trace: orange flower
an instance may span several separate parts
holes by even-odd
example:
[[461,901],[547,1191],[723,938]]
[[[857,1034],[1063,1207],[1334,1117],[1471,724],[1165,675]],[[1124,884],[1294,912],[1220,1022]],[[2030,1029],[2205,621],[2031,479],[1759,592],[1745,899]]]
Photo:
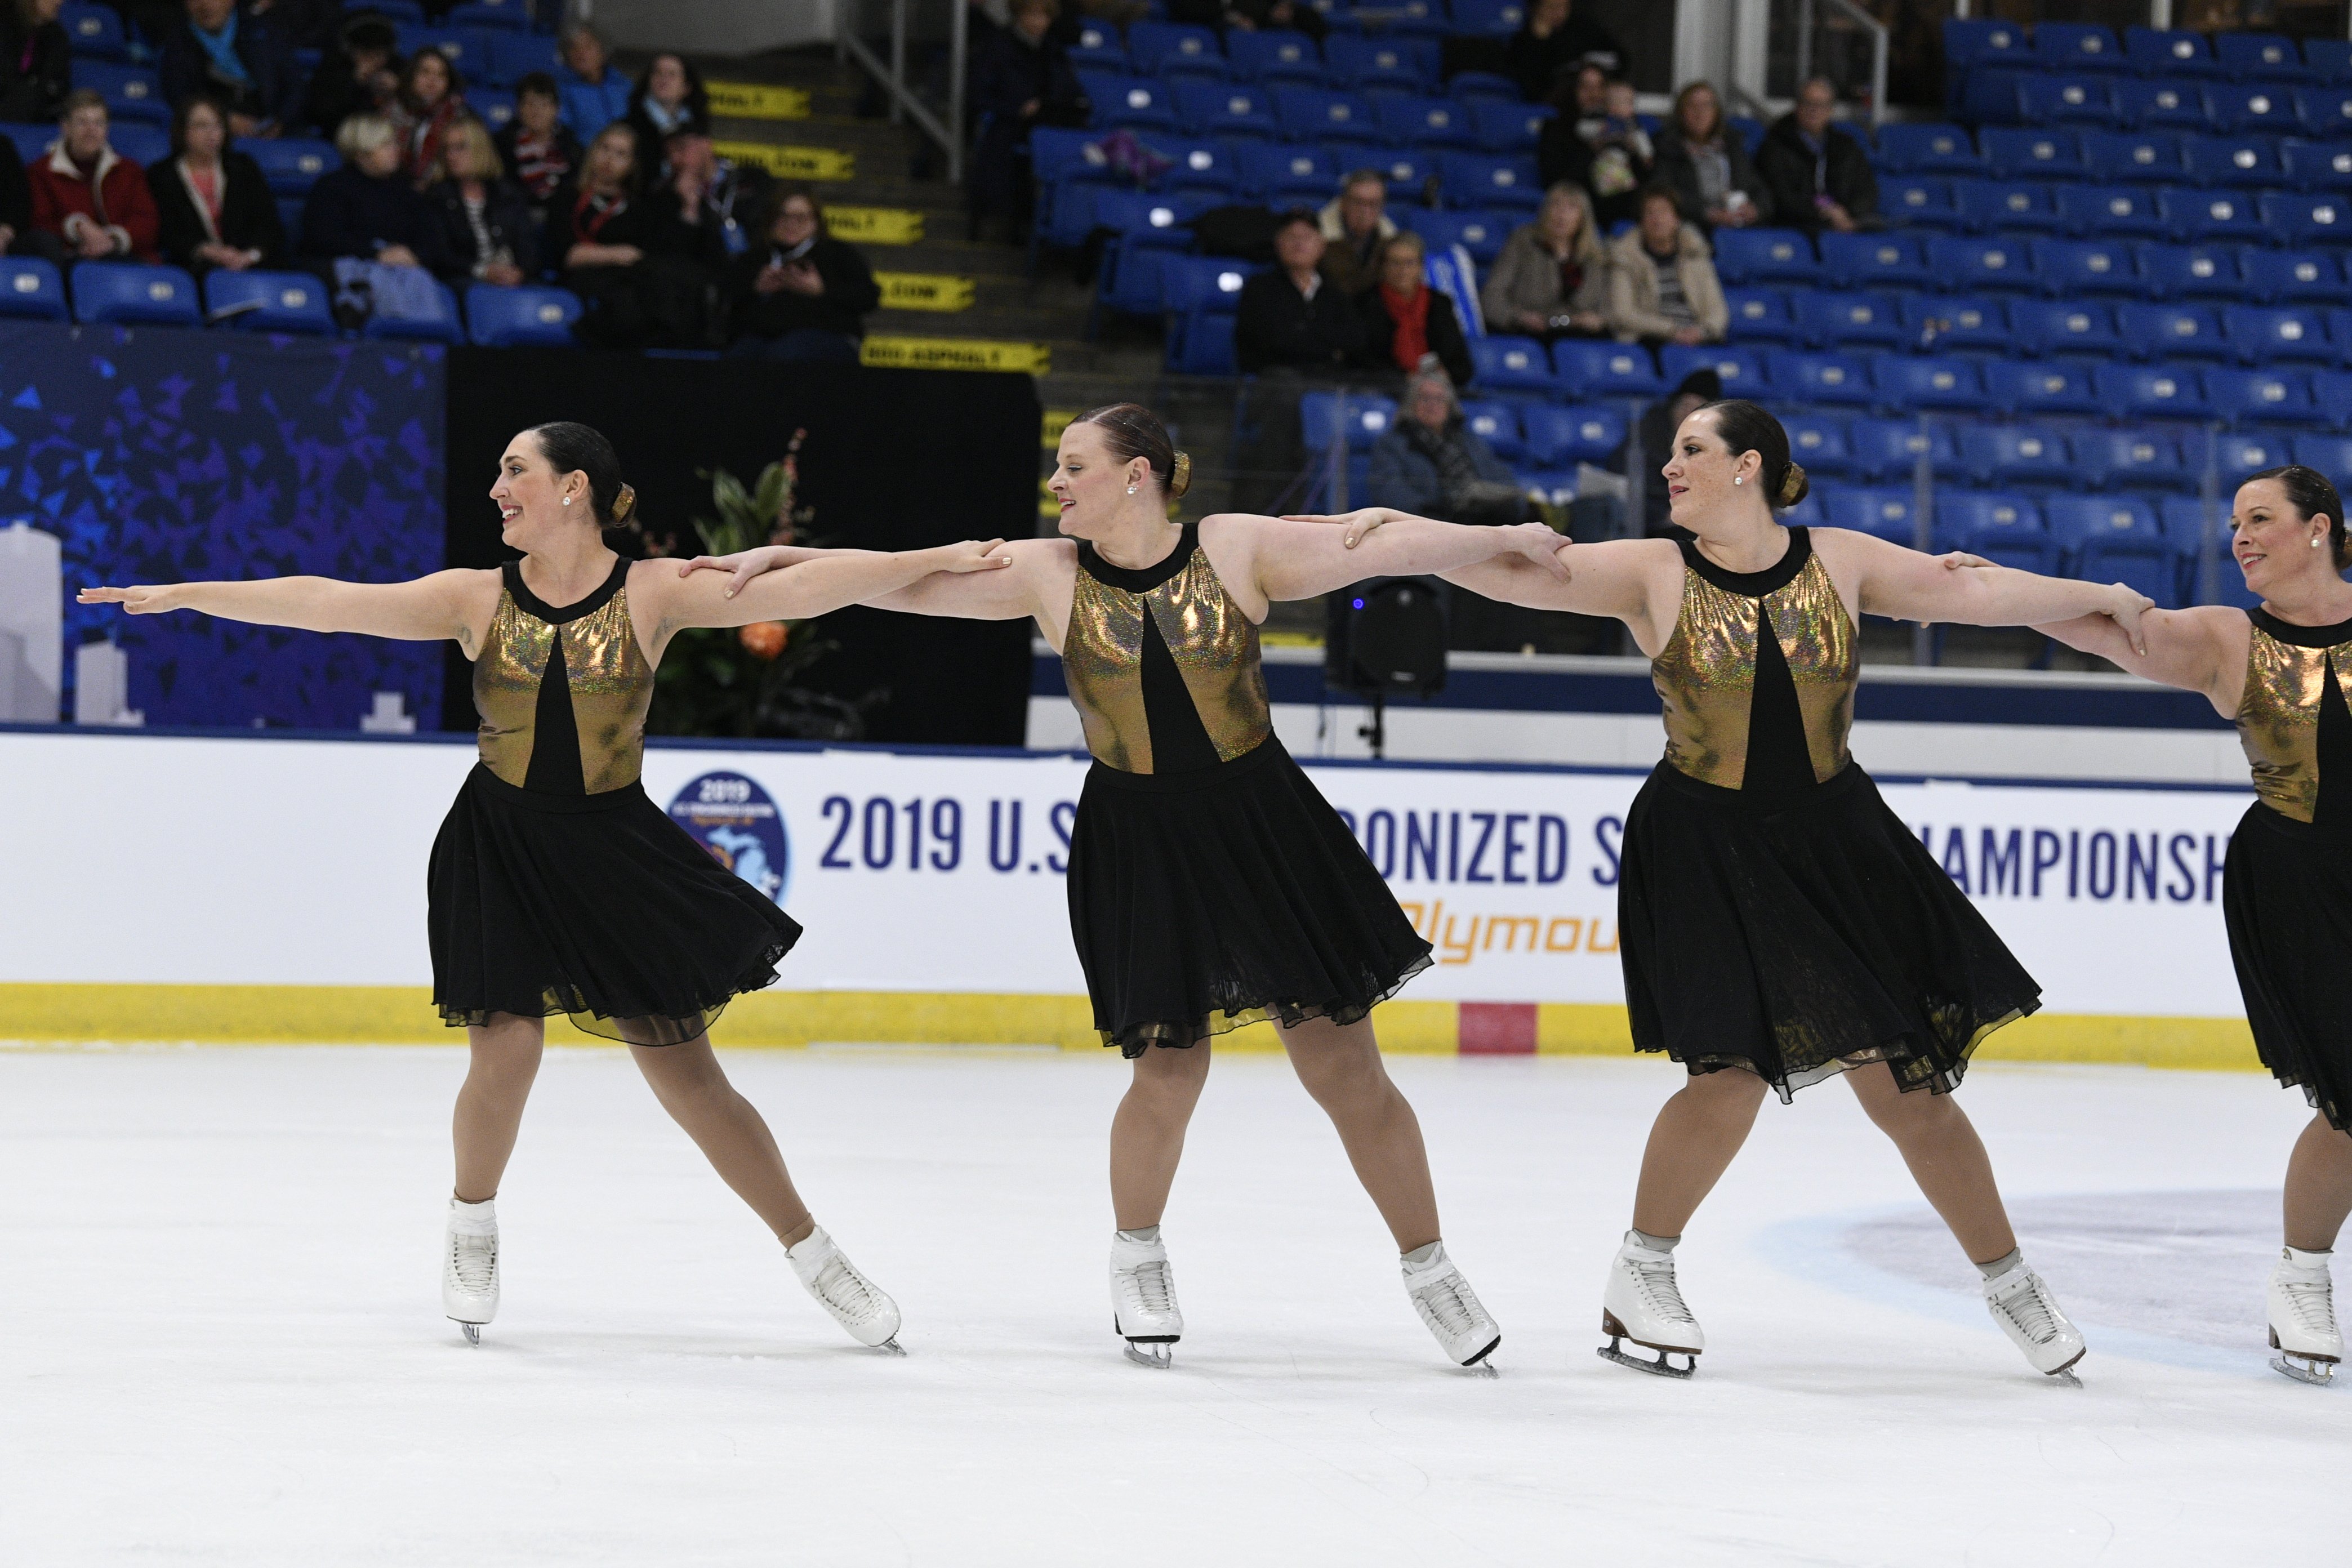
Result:
[[755,657],[763,660],[772,660],[780,656],[787,645],[789,631],[785,623],[778,621],[748,624],[740,628],[739,636],[741,646]]

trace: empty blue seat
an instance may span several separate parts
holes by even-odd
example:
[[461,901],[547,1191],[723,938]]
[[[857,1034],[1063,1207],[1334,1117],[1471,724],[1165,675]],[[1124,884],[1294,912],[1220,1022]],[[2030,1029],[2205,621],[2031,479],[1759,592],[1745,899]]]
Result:
[[[1881,205],[1894,222],[1908,226],[1934,228],[1958,228],[1960,223],[1949,183],[1942,178],[1905,174],[1880,180]],[[1719,232],[1716,237],[1718,247],[1723,237]]]
[[2084,294],[2137,297],[2146,293],[2132,248],[2126,243],[2094,240],[2052,239],[2035,239],[2031,247],[2037,273],[2045,290],[2062,299]]
[[471,0],[450,8],[446,19],[451,26],[487,29],[520,31],[530,27],[531,18],[522,0]]
[[1801,336],[1791,313],[1789,297],[1778,289],[1733,285],[1725,289],[1731,338],[1743,341],[1792,343]]
[[1302,33],[1282,29],[1254,31],[1234,29],[1226,35],[1225,45],[1228,65],[1234,75],[1244,79],[1269,83],[1292,81],[1318,86],[1326,79],[1321,52],[1313,38]]
[[1943,40],[1948,64],[1955,70],[1966,70],[1988,63],[2015,63],[2031,58],[2032,47],[2028,32],[2022,26],[1992,18],[1952,18],[1943,22]]
[[1173,248],[1151,244],[1131,232],[1104,246],[1097,275],[1097,306],[1102,310],[1130,317],[1156,318],[1165,313],[1165,264],[1179,253]]
[[2254,196],[2248,193],[2230,190],[2168,188],[2157,192],[2157,208],[2174,236],[2185,240],[2257,239],[2264,237],[2267,228]]
[[1462,408],[1465,427],[1484,440],[1496,456],[1513,462],[1527,453],[1518,407],[1508,401],[1496,400],[1464,401]]
[[1908,547],[1915,543],[1915,498],[1911,489],[1888,487],[1842,487],[1829,497],[1826,507],[1829,526],[1864,533]]
[[1440,187],[1449,206],[1523,208],[1532,210],[1541,203],[1542,184],[1533,157],[1453,152],[1439,155]]
[[1704,345],[1667,345],[1660,351],[1661,381],[1666,387],[1677,386],[1691,374],[1702,369],[1712,371],[1721,383],[1726,398],[1762,399],[1769,390],[1768,353],[1761,346],[1707,344]]
[[1228,67],[1216,33],[1206,27],[1150,21],[1137,21],[1129,27],[1126,40],[1128,51],[1139,74],[1167,78],[1200,75],[1221,79],[1228,75]]
[[1927,241],[1928,260],[1942,286],[1953,290],[2035,291],[2040,287],[2027,244],[2023,239],[2000,237],[1937,237]]
[[2251,245],[2242,250],[2238,262],[2247,295],[2263,303],[2340,304],[2352,300],[2352,283],[2348,283],[2336,253],[2319,250],[2283,251]]
[[1891,288],[1927,286],[1934,279],[1919,237],[1897,232],[1851,234],[1828,232],[1819,237],[1820,268],[1827,282],[1838,287]]
[[2196,303],[2167,302],[2163,303],[2126,303],[2117,308],[2118,327],[2125,347],[2134,359],[2190,358],[2231,358],[2232,351],[2224,339],[2219,316],[2212,308]]
[[1832,475],[1848,472],[1851,462],[1846,437],[1846,421],[1838,418],[1806,415],[1789,415],[1781,421],[1790,444],[1791,457],[1807,469],[1809,475]]
[[1832,352],[1774,349],[1768,355],[1769,380],[1779,396],[1794,401],[1843,405],[1867,405],[1874,399],[1869,375],[1861,359]]
[[2142,244],[2137,249],[2140,272],[2156,299],[2175,300],[2209,298],[2233,299],[2242,297],[2246,288],[2240,268],[2240,247],[2219,245],[2195,245]]
[[1165,343],[1165,366],[1172,374],[1230,377],[1239,373],[1234,342],[1234,317],[1229,313],[1202,311],[1179,316],[1171,321]]
[[2281,423],[2300,425],[2316,417],[2308,380],[2300,371],[2268,367],[2252,369],[2218,367],[2204,374],[2204,391],[2216,416],[2233,424]]
[[66,32],[72,55],[100,59],[122,59],[127,58],[127,40],[121,16],[110,5],[92,4],[68,4],[62,6],[56,19]]
[[1990,405],[1977,363],[1955,356],[1922,357],[1900,354],[1882,354],[1871,361],[1872,382],[1879,402],[1890,406],[1908,410],[1938,409],[1984,410]]
[[488,56],[489,71],[485,79],[510,87],[533,71],[554,73],[560,66],[555,39],[551,35],[521,30],[499,30],[482,35]]
[[516,93],[509,89],[495,88],[468,86],[466,90],[467,104],[494,134],[502,130],[513,121],[518,107]]
[[2334,363],[2337,353],[2331,343],[2324,317],[2317,310],[2286,305],[2231,305],[2222,310],[2224,336],[2239,359],[2247,363]]
[[2279,139],[2269,134],[2257,133],[2235,135],[2189,135],[2181,138],[2183,163],[2189,182],[2209,186],[2276,186],[2285,178],[2279,158]]
[[1445,81],[1445,96],[1465,103],[1491,98],[1512,102],[1520,100],[1523,95],[1518,82],[1511,77],[1490,71],[1467,70],[1453,75]]
[[1470,104],[1475,134],[1481,148],[1493,153],[1534,153],[1546,125],[1555,113],[1548,105],[1486,100]]
[[2288,87],[2264,84],[2221,84],[2210,89],[2207,94],[2214,124],[2222,131],[2266,132],[2277,134],[2291,133],[2299,124],[2298,104]]
[[1421,236],[1432,251],[1460,246],[1484,266],[1497,258],[1519,216],[1489,212],[1428,209],[1407,209],[1399,216],[1403,226]]
[[1938,530],[1948,534],[1958,546],[2002,566],[2048,574],[2055,565],[2056,550],[2046,531],[2038,505],[2029,498],[2007,493],[1960,489],[1937,489],[1935,500]]
[[[2203,542],[2218,546],[2226,553],[2229,532],[2230,497],[2219,498],[2212,509],[2213,515],[2209,520],[2207,504],[2201,497],[2168,495],[2157,498],[2156,508],[2160,528],[2177,554],[2194,559]],[[2232,576],[2237,574],[2233,562],[2229,564]]]
[[[1091,102],[1093,121],[1097,126],[1171,130],[1178,122],[1176,102],[1171,98],[1169,86],[1148,78],[1081,71],[1078,77]],[[1217,125],[1215,129],[1272,129],[1270,116],[1263,116],[1258,124]],[[1188,82],[1181,86],[1215,89],[1215,83]],[[1205,122],[1186,127],[1200,132],[1212,128]]]
[[2039,484],[2062,482],[2070,473],[2073,462],[2064,441],[2059,435],[2028,426],[2003,425],[1973,425],[1958,432],[1961,468],[1975,481],[1981,484]]
[[197,290],[194,279],[178,268],[120,262],[85,261],[74,268],[72,293],[75,321],[86,323],[112,322],[194,326],[200,320]]
[[2273,191],[2261,195],[2258,203],[2263,224],[2273,240],[2292,245],[2342,245],[2352,239],[2352,198],[2338,193],[2308,193]]
[[1129,75],[1132,68],[1124,42],[1117,29],[1108,24],[1089,19],[1081,23],[1077,38],[1068,47],[1068,58],[1074,68]]
[[2185,465],[2178,442],[2161,432],[2112,428],[2078,429],[2071,442],[2074,460],[2083,476],[2094,485],[2154,489],[2179,489],[2195,484],[2196,478]]
[[171,156],[169,133],[164,125],[132,121],[112,124],[109,142],[119,156],[147,165],[163,163]]
[[2337,85],[2352,82],[2352,39],[2311,37],[2304,41],[2303,51],[2305,62],[2319,81]]
[[1900,312],[1908,341],[1922,346],[1950,350],[1987,350],[2005,353],[2012,342],[2005,301],[1990,297],[1910,294],[1900,298]]
[[1522,337],[1491,335],[1470,342],[1476,386],[1486,392],[1513,388],[1549,391],[1557,384],[1550,359],[1540,342]]
[[2112,412],[2132,416],[2178,418],[2202,418],[2210,413],[2196,367],[2177,364],[2147,365],[2108,363],[2095,367],[2092,378],[2104,407]]
[[1780,280],[1811,283],[1819,279],[1821,268],[1811,240],[1800,231],[1781,229],[1718,229],[1714,237],[1715,266],[1719,276],[1726,283]]
[[2291,447],[2293,461],[2315,469],[2340,484],[2352,479],[2352,437],[2307,431],[2294,435]]
[[2129,64],[2116,35],[2103,25],[2044,22],[2035,27],[2032,39],[2035,59],[2053,69],[2123,71]]
[[1376,395],[1309,391],[1299,395],[1298,407],[1303,442],[1311,450],[1327,450],[1337,442],[1353,449],[1368,449],[1394,426],[1398,407],[1392,399]]
[[1350,93],[1328,89],[1286,84],[1273,88],[1275,116],[1283,134],[1297,141],[1374,142],[1381,136],[1373,102]]
[[1243,287],[1255,268],[1237,259],[1210,257],[1170,256],[1161,262],[1162,301],[1168,310],[1180,314],[1194,311],[1235,311]]
[[1551,358],[1558,381],[1574,396],[1640,396],[1653,395],[1665,388],[1646,349],[1637,345],[1567,338],[1554,344]]
[[1584,463],[1601,465],[1611,461],[1624,443],[1627,426],[1624,413],[1612,407],[1588,405],[1565,407],[1543,406],[1528,408],[1524,416],[1529,457],[1546,466]]
[[2078,575],[2092,579],[2121,581],[2148,595],[2160,607],[2177,607],[2181,601],[2172,547],[2147,502],[2132,498],[2062,495],[2048,498],[2042,505],[2052,536]]
[[110,116],[117,120],[169,123],[171,108],[163,100],[157,74],[152,69],[121,62],[78,57],[70,62],[70,79],[74,88],[94,89],[104,95]]
[[[1889,297],[1864,290],[1842,289],[1835,291],[1802,290],[1790,295],[1791,311],[1803,341],[1811,346],[1895,347],[1909,341],[1895,304]],[[1668,381],[1677,380],[1669,373]]]
[[2028,74],[2018,79],[2021,111],[2029,123],[2061,123],[2101,125],[2114,124],[2119,117],[2110,80],[2102,77],[2075,72],[2062,74]]
[[1984,162],[1965,128],[1950,123],[1889,123],[1880,128],[1877,140],[1880,166],[1887,172],[1918,174],[1974,174],[1982,169]]
[[1958,106],[1960,118],[1980,124],[2011,124],[2023,121],[2022,85],[2035,73],[2006,68],[1993,68],[1969,72],[1960,87]]
[[2091,367],[2084,363],[2062,360],[2032,361],[2002,359],[1985,362],[1982,367],[1988,399],[1994,407],[2025,415],[2063,415],[2097,413],[2103,406],[2093,383]]
[[2118,349],[2115,321],[2109,307],[2095,299],[2021,300],[2010,305],[2010,320],[2021,345],[2030,353],[2039,354],[2086,353],[2107,357]]
[[1418,92],[1434,85],[1434,79],[1424,71],[1415,53],[1392,37],[1334,32],[1327,38],[1324,51],[1326,67],[1336,79],[1357,88],[1386,88]]
[[2315,79],[2315,73],[2306,67],[2294,39],[2276,34],[2224,32],[2214,37],[2216,61],[2238,80],[2298,83]]
[[2167,219],[2158,212],[2155,188],[2126,185],[2068,184],[2060,186],[2054,193],[2055,205],[2065,231],[2077,235],[2107,238],[2136,236],[2160,237],[2172,232]]
[[478,78],[494,69],[487,39],[474,29],[444,22],[400,26],[395,28],[396,47],[401,56],[412,56],[421,48],[436,48],[465,78]]
[[203,294],[206,316],[213,324],[224,324],[243,330],[320,335],[333,334],[337,329],[327,288],[318,277],[299,272],[215,269],[204,280]]
[[339,166],[341,159],[331,142],[299,138],[248,139],[238,146],[259,165],[274,195],[302,195],[324,174]]
[[1301,143],[1241,143],[1234,148],[1234,167],[1242,190],[1279,208],[1310,198],[1318,205],[1336,193],[1339,171],[1330,152]]
[[[1171,193],[1186,189],[1231,193],[1239,188],[1240,176],[1233,148],[1248,142],[1229,143],[1205,138],[1190,140],[1168,139],[1156,144],[1174,165],[1161,178],[1160,184]],[[1034,158],[1035,138],[1041,132],[1032,132]]]
[[[1276,93],[1315,90],[1286,88],[1272,89],[1258,85],[1195,78],[1177,80],[1166,90],[1173,90],[1172,115],[1188,133],[1204,136],[1273,137],[1282,133],[1275,110]],[[1137,112],[1131,102],[1119,112],[1131,116]],[[1126,123],[1141,123],[1129,117]]]
[[2164,183],[2185,178],[2180,133],[2163,131],[2090,132],[2081,137],[2081,148],[2087,178],[2110,183]]
[[1958,179],[1952,184],[1957,208],[1966,227],[1979,232],[2055,232],[2064,225],[2053,203],[2053,187],[2036,181],[2000,182]]
[[1457,33],[1477,37],[1507,40],[1519,30],[1526,19],[1526,9],[1522,0],[1452,0],[1450,14],[1454,30]]
[[2116,85],[2116,101],[2120,116],[2126,124],[2143,129],[2204,130],[2213,123],[2212,112],[2202,87],[2193,81],[2162,79],[2126,80]]
[[2284,432],[2258,431],[2224,434],[2214,440],[2215,465],[2222,483],[2232,487],[2242,482],[2252,473],[2287,463],[2292,454],[2287,436]]
[[448,287],[435,282],[428,300],[397,307],[387,305],[380,296],[375,309],[362,329],[363,336],[371,338],[459,343],[465,341],[465,328],[457,297]]
[[1346,151],[1349,163],[1372,169],[1389,182],[1391,201],[1423,201],[1423,188],[1437,177],[1434,154],[1410,148],[1377,147],[1360,149],[1351,146]]
[[2021,128],[1989,127],[1980,132],[1979,142],[1990,174],[2001,179],[2077,177],[2084,171],[2081,144],[2074,132],[2042,127]]
[[[2313,369],[2307,376],[2312,394],[2314,416],[2316,422],[2338,429],[2352,429],[2352,372],[2336,369]],[[2340,342],[2352,337],[2352,328],[2341,323],[2331,323],[2332,335]]]
[[1932,471],[1944,472],[1958,469],[1959,458],[1948,422],[1937,422],[1925,433],[1915,419],[1855,418],[1847,427],[1849,458],[1853,473],[1874,481],[1912,479],[1921,456],[1926,456]]
[[1471,149],[1478,144],[1473,108],[1467,103],[1449,99],[1384,94],[1370,100],[1377,127],[1383,141],[1428,148]]
[[2321,86],[2293,89],[2294,119],[2301,131],[2324,139],[2339,139],[2352,134],[2352,86]]
[[2282,173],[2284,178],[2297,188],[2308,191],[2341,192],[2352,189],[2352,146],[2291,140],[2280,143]]
[[0,316],[63,321],[69,310],[62,277],[57,266],[41,258],[0,257]]
[[2125,50],[2127,62],[2142,76],[2166,78],[2200,76],[2212,78],[2228,74],[2210,50],[2204,34],[2184,29],[2158,29],[2137,25],[2125,29]]

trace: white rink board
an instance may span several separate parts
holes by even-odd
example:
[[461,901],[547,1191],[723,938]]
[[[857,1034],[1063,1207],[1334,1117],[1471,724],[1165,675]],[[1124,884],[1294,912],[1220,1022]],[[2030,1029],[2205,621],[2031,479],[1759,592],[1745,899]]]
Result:
[[[0,731],[0,982],[425,984],[430,978],[425,939],[425,865],[436,829],[474,757],[469,743]],[[783,902],[809,930],[779,982],[784,988],[1075,994],[1083,988],[1067,934],[1062,858],[1086,762],[1055,754],[656,747],[646,754],[645,786],[659,806],[715,772],[748,778],[773,799],[786,837]],[[1934,784],[1886,784],[1885,795],[2025,960],[2057,1013],[2234,1017],[2241,1010],[2220,914],[2221,865],[2247,791]],[[1412,988],[1415,998],[1573,1003],[1622,1002],[1614,910],[1617,846],[1640,773],[1546,769],[1308,764],[1317,784],[1349,819],[1440,959]]]

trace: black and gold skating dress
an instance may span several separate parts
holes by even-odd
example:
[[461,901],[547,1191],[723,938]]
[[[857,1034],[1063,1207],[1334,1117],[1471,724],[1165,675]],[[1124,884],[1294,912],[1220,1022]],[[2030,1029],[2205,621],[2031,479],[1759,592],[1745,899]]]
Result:
[[1701,1072],[1737,1067],[1757,1072],[1781,1096],[1853,1065],[1885,1060],[1903,1089],[1950,1089],[1985,1035],[2039,1006],[2039,988],[1951,879],[1889,808],[1847,749],[1858,667],[1854,624],[1803,527],[1790,527],[1789,550],[1778,565],[1749,574],[1723,570],[1685,542],[1683,596],[1673,635],[1652,666],[1667,730],[1666,751],[1627,816],[1620,889],[1622,960],[1633,1042]]
[[1153,1046],[1181,1047],[1254,1021],[1359,1020],[1430,963],[1430,945],[1417,935],[1368,857],[1273,733],[1256,628],[1231,599],[1189,524],[1163,563],[1132,572],[1111,565],[1083,542],[1063,657],[1066,680],[1093,757],[1073,827],[1067,884],[1073,934],[1103,1040],[1133,1058]]
[[480,755],[436,839],[430,864],[428,924],[436,1005],[448,1025],[482,1025],[494,1014],[568,1015],[582,1030],[639,1045],[675,1045],[700,1035],[735,994],[768,985],[801,928],[756,889],[730,873],[646,797],[639,781],[654,676],[630,620],[625,558],[595,593],[562,609],[546,605],[523,584],[519,564],[504,567],[504,592],[473,672]]
[[2222,898],[2229,939],[2248,1018],[2261,1059],[2283,1083],[2298,1087],[2336,1129],[2352,1131],[2352,720],[2344,683],[2352,678],[2352,621],[2315,627],[2293,626],[2255,609],[2244,689],[2235,721],[2257,795],[2231,838]]

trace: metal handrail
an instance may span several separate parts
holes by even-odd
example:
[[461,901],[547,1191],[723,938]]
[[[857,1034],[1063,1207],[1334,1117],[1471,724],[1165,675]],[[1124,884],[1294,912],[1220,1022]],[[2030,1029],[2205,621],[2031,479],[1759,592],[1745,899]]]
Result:
[[945,153],[949,183],[961,183],[965,154],[964,128],[968,73],[969,7],[961,0],[950,4],[948,118],[945,123],[908,87],[906,77],[908,0],[890,0],[889,57],[887,62],[859,37],[857,26],[865,8],[865,0],[848,0],[842,11],[835,42],[840,49],[869,73],[889,99],[891,121],[910,121]]
[[[1873,46],[1870,123],[1874,132],[1885,119],[1889,60],[1889,32],[1885,26],[1849,0],[1821,0],[1848,20],[1869,33]],[[1799,89],[1811,75],[1811,46],[1816,0],[1801,0],[1797,45],[1796,75]]]

